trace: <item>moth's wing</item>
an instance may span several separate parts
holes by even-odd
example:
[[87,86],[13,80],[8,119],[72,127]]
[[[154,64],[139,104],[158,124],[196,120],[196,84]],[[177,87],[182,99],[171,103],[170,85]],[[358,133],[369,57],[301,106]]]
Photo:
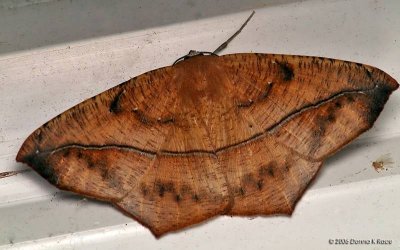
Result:
[[[138,176],[146,170],[150,165],[157,149],[162,143],[171,126],[156,121],[158,117],[167,117],[171,114],[167,107],[173,105],[177,86],[173,84],[174,74],[172,68],[162,68],[139,76],[108,90],[81,103],[68,110],[46,123],[31,134],[23,144],[18,153],[17,160],[28,164],[46,179],[60,188],[104,200],[115,200],[124,195]],[[158,95],[163,90],[169,91],[172,95]],[[114,180],[109,180],[108,176],[118,176],[119,180]],[[151,118],[143,117],[142,113],[150,114]],[[159,105],[163,103],[168,105]]]
[[167,232],[174,231],[206,220],[214,216],[224,213],[231,204],[227,183],[224,175],[217,159],[208,155],[163,155],[157,157],[149,170],[143,175],[135,186],[124,198],[117,202],[117,206],[146,226],[152,231],[154,235],[159,236]]
[[387,74],[376,68],[370,66],[332,59],[301,56],[258,54],[234,54],[220,57],[221,65],[224,65],[226,74],[230,76],[236,92],[244,99],[249,99],[253,101],[250,105],[240,108],[243,117],[253,122],[259,131],[264,131],[262,135],[247,142],[247,146],[219,151],[218,156],[227,172],[228,183],[232,188],[234,203],[228,214],[240,214],[245,215],[283,213],[292,213],[295,204],[317,172],[323,160],[338,150],[357,136],[371,127],[381,111],[389,96],[398,86],[397,82]]
[[270,136],[266,136],[257,140],[251,141],[244,147],[237,147],[218,153],[218,157],[221,165],[226,172],[231,194],[234,199],[232,206],[226,214],[233,215],[257,215],[280,214],[291,214],[294,209],[296,203],[323,163],[319,161],[316,162],[308,161],[275,140],[275,138]]
[[[223,213],[231,207],[232,201],[224,172],[216,155],[205,151],[190,151],[193,146],[200,149],[212,148],[212,144],[208,136],[205,124],[195,116],[183,118],[178,117],[175,125],[169,132],[160,148],[165,149],[173,144],[173,148],[182,150],[175,152],[163,151],[157,155],[147,171],[138,179],[136,184],[116,205],[146,226],[157,236],[189,226],[206,220],[212,217]],[[193,110],[188,106],[179,106],[179,110],[183,115]]]
[[172,143],[178,148],[198,147],[206,149],[211,147],[205,135],[204,125],[193,126],[194,122],[187,120],[174,120],[174,116],[181,107],[176,103],[180,82],[176,80],[176,68],[168,67],[146,73],[137,77],[81,103],[53,119],[38,129],[28,137],[18,153],[17,160],[28,164],[50,182],[60,188],[90,197],[111,202],[148,227],[156,235],[197,223],[225,211],[230,201],[225,177],[216,159],[208,154],[200,155],[175,156],[166,154],[158,156],[159,149],[166,148]]
[[125,82],[85,101],[62,113],[42,126],[31,134],[26,140],[20,150],[17,159],[21,160],[23,156],[32,154],[36,151],[44,152],[68,145],[117,145],[122,143],[127,146],[153,152],[157,150],[161,144],[170,127],[169,123],[161,123],[157,119],[166,119],[171,116],[170,108],[174,104],[179,86],[174,81],[176,76],[173,68],[167,67],[148,72]]
[[301,56],[260,54],[234,54],[221,57],[221,63],[225,66],[227,74],[231,75],[237,92],[247,94],[249,99],[254,100],[253,104],[247,108],[241,109],[245,117],[251,118],[259,128],[275,136],[279,142],[301,154],[315,160],[320,160],[333,153],[354,138],[372,126],[382,109],[392,91],[398,88],[398,83],[387,74],[376,68],[361,64],[338,60],[324,58]]

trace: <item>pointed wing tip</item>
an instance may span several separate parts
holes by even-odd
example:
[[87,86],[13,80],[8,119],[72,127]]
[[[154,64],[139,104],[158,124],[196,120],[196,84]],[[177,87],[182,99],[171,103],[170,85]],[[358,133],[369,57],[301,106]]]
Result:
[[393,91],[397,90],[399,88],[399,84],[396,80],[392,78],[393,80],[393,84],[394,86]]
[[16,158],[17,162],[21,162],[26,164],[30,167],[36,172],[44,178],[50,183],[56,186],[58,185],[58,176],[51,165],[48,162],[47,157],[48,153],[37,153],[33,152],[31,153],[27,153],[25,152],[23,147],[22,147]]
[[392,78],[387,81],[381,84],[378,84],[376,88],[370,93],[370,112],[368,115],[367,119],[369,124],[369,128],[368,129],[372,127],[384,108],[384,107],[393,91],[397,90],[399,88],[399,84]]
[[128,211],[121,205],[116,201],[111,203],[113,204],[112,205],[124,214],[124,215],[133,219],[141,225],[149,230],[153,236],[157,239],[158,239],[170,232],[174,232],[174,230],[159,230],[159,229],[154,227],[147,223],[142,219],[141,220],[140,216],[137,216]]
[[[399,82],[387,73],[377,68],[370,66],[373,70],[372,72],[376,72],[372,75],[375,83],[377,83],[377,87],[383,89],[385,89],[387,94],[390,95],[391,93],[399,88]],[[367,71],[370,72],[370,70]]]
[[33,155],[35,151],[34,150],[34,146],[31,139],[30,140],[31,136],[29,136],[24,142],[20,148],[17,154],[16,159],[17,162],[28,163],[25,158],[30,155]]
[[28,163],[24,160],[27,156],[35,154],[38,149],[38,144],[42,139],[42,129],[43,125],[41,127],[37,129],[28,136],[22,144],[18,152],[16,157],[16,161],[19,162]]
[[393,91],[397,90],[399,87],[399,83],[392,77],[386,73],[385,72],[386,76],[386,81],[392,90]]
[[15,159],[17,163],[18,162],[25,163],[24,160],[24,154],[22,150],[22,148],[19,149],[21,150],[19,150]]

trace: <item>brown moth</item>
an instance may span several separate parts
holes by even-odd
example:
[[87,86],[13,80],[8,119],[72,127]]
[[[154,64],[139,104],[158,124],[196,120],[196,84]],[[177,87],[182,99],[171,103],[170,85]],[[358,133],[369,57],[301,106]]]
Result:
[[[246,216],[280,214],[291,214],[297,202],[326,159],[373,125],[392,92],[398,88],[398,83],[386,73],[371,66],[345,61],[318,57],[249,53],[218,56],[214,54],[191,53],[172,65],[142,74],[85,101],[59,115],[36,130],[27,138],[17,155],[17,161],[26,163],[51,183],[61,189],[111,203],[148,228],[157,236],[201,222],[218,215],[239,215]],[[227,46],[225,42],[216,52]]]

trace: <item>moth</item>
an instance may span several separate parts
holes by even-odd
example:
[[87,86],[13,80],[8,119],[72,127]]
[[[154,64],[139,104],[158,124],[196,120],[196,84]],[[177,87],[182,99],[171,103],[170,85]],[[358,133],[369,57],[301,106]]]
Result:
[[250,16],[241,28],[225,43],[212,53],[192,52],[176,61],[173,65],[147,72],[118,85],[75,106],[46,123],[32,133],[23,144],[17,155],[17,161],[25,163],[58,188],[110,203],[148,228],[157,237],[169,232],[181,229],[219,215],[232,215],[249,216],[292,213],[297,202],[326,159],[373,125],[392,92],[398,88],[398,83],[386,73],[372,66],[328,58],[304,56],[251,53],[217,55],[243,28],[249,20]]

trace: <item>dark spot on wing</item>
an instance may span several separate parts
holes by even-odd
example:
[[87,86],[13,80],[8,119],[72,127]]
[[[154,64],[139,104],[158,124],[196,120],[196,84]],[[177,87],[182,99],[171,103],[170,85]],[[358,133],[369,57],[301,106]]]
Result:
[[58,177],[55,172],[53,168],[49,163],[47,157],[48,159],[48,153],[41,153],[43,154],[39,154],[29,155],[27,156],[22,160],[30,166],[38,173],[43,177],[48,180],[51,184],[56,185],[57,185],[58,181]]
[[322,115],[317,115],[316,120],[317,128],[321,131],[321,135],[324,135],[326,131],[326,128],[329,123],[328,119],[326,119],[328,118]]
[[336,119],[335,115],[333,114],[335,113],[329,113],[328,118],[327,116],[327,121],[332,122],[334,122]]
[[182,198],[178,193],[175,197],[175,200],[178,204],[181,200]]
[[271,165],[269,165],[267,171],[268,171],[268,175],[271,177],[274,177],[275,175],[275,171],[273,166]]
[[145,196],[147,196],[149,192],[149,191],[146,185],[142,183],[140,187],[142,195]]
[[116,114],[122,111],[121,109],[120,102],[121,97],[124,91],[122,89],[114,98],[111,103],[109,109],[109,111]]
[[241,187],[240,186],[239,190],[238,190],[241,195],[244,195],[245,194],[245,190]]
[[93,159],[87,158],[87,160],[86,160],[88,168],[94,168],[95,167],[95,163],[91,160]]
[[342,106],[341,102],[339,101],[337,101],[336,100],[335,105],[337,108],[341,108]]
[[351,103],[355,101],[354,97],[351,95],[347,95],[347,101],[349,101]]
[[197,194],[193,194],[195,195],[192,195],[192,200],[196,202],[200,201],[199,200],[199,198]]
[[294,73],[292,67],[286,62],[279,62],[278,64],[283,75],[283,80],[285,81],[289,81],[294,77]]
[[384,106],[388,99],[390,94],[393,90],[388,86],[384,84],[379,84],[370,94],[371,97],[370,102],[370,112],[367,113],[367,119],[371,126],[372,126],[375,121],[383,109]]
[[175,188],[173,183],[171,182],[165,182],[165,183],[161,181],[156,181],[155,186],[156,189],[160,197],[162,197],[167,193],[175,193]]
[[160,197],[163,197],[165,192],[165,187],[162,183],[158,182],[156,184],[156,188]]
[[65,149],[63,153],[63,157],[68,157],[70,154],[71,150],[68,148],[66,149]]
[[261,179],[260,180],[259,179],[257,183],[257,187],[260,191],[263,187],[263,180]]
[[365,68],[365,72],[368,78],[371,79],[372,79],[372,72],[367,68]]
[[273,160],[266,165],[261,166],[258,171],[258,176],[262,178],[268,175],[272,177],[274,176],[274,168],[276,167],[277,163],[277,162]]

